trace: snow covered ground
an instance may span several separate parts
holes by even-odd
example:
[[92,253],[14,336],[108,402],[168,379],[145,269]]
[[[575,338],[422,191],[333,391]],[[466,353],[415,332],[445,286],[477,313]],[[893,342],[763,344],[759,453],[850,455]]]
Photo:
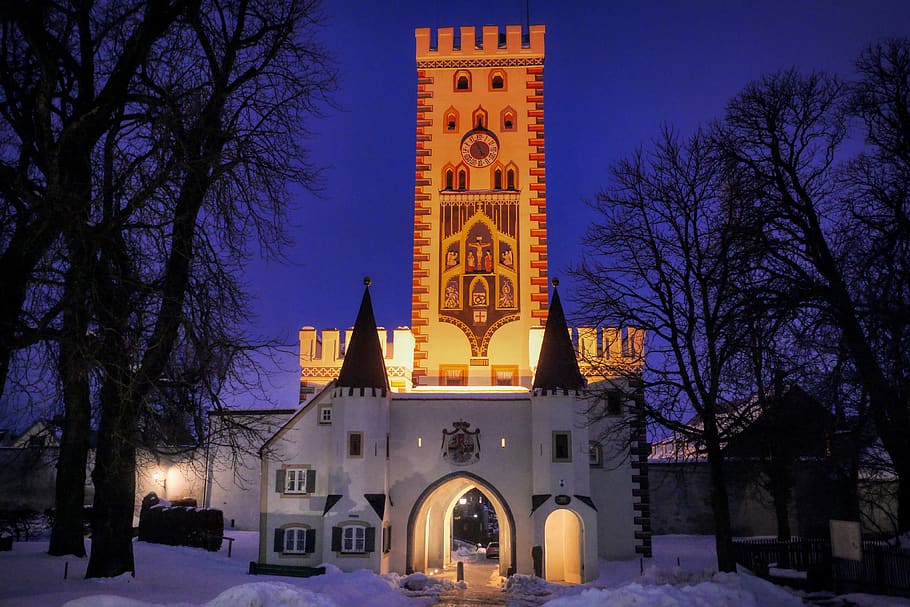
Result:
[[[432,604],[441,592],[456,585],[449,579],[427,578],[419,574],[405,578],[395,575],[379,576],[363,570],[347,574],[331,567],[326,575],[303,579],[247,575],[248,562],[257,558],[258,534],[251,532],[230,532],[235,541],[232,558],[228,558],[226,545],[218,554],[192,548],[174,547],[135,542],[137,576],[98,580],[83,580],[87,559],[47,556],[47,541],[16,543],[12,552],[0,553],[0,607],[155,607],[164,605],[173,607],[423,607]],[[659,536],[654,539],[654,559],[601,562],[599,580],[584,586],[552,585],[530,576],[513,576],[505,590],[509,603],[525,605],[545,603],[549,607],[625,607],[635,605],[657,605],[664,607],[795,607],[803,603],[796,595],[748,575],[714,574],[713,538],[704,536]],[[865,607],[910,607],[910,600],[866,595],[849,595],[848,600]]]

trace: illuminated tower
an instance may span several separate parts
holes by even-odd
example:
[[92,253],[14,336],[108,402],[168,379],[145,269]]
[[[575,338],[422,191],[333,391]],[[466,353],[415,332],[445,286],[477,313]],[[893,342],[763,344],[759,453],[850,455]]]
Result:
[[479,36],[474,27],[444,28],[415,30],[418,85],[412,323],[415,344],[413,376],[418,385],[530,385],[539,350],[540,329],[547,315],[547,253],[543,100],[544,26],[540,25],[523,32],[521,26],[508,26],[503,33],[497,26],[484,26]]

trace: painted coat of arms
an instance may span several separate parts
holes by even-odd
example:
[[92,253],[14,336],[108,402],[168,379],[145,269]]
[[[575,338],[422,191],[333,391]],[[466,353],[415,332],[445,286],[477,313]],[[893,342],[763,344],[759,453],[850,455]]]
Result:
[[453,423],[453,430],[444,429],[442,439],[442,458],[449,460],[452,464],[462,466],[469,465],[479,460],[480,456],[480,429],[468,430],[471,424],[462,420]]

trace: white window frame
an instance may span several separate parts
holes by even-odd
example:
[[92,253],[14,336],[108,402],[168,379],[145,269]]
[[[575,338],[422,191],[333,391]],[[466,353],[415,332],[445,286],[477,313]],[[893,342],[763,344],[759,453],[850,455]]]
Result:
[[288,554],[306,554],[306,534],[308,530],[306,527],[294,526],[284,528],[284,542],[283,553]]
[[342,527],[342,534],[341,553],[366,553],[366,527],[361,525],[347,525]]
[[303,468],[288,468],[285,472],[285,489],[284,493],[293,494],[302,494],[306,493],[306,477],[307,469]]
[[318,423],[324,425],[330,425],[332,422],[332,405],[326,405],[319,407],[318,412],[319,416]]

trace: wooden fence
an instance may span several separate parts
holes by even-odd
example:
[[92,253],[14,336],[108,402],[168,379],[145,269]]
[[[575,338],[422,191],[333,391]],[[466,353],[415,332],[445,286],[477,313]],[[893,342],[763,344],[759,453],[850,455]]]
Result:
[[792,538],[788,541],[755,538],[734,540],[734,555],[737,562],[763,578],[793,583],[793,578],[786,580],[773,576],[774,568],[804,572],[801,585],[809,590],[828,589],[839,593],[854,592],[867,592],[881,594],[910,596],[910,549],[893,547],[883,542],[863,541],[863,559],[859,561],[832,558],[830,542],[827,538]]

